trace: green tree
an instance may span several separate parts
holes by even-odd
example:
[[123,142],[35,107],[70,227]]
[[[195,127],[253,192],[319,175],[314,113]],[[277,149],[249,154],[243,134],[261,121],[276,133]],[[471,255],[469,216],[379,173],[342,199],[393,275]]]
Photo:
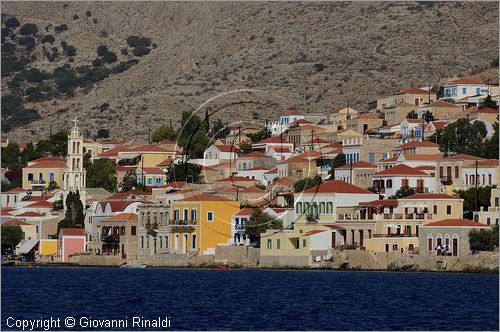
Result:
[[[475,209],[476,193],[476,187],[472,187],[464,190],[454,190],[454,193],[460,198],[464,200],[463,204],[463,208],[464,212],[468,212],[468,216],[472,218],[472,213]],[[478,211],[482,207],[486,208],[490,206],[491,190],[494,186],[487,186],[483,187],[478,187],[477,189],[478,207]]]
[[202,158],[205,150],[210,143],[208,121],[207,115],[203,120],[194,112],[185,111],[182,113],[181,126],[179,130],[178,141],[179,146],[183,147],[186,154],[189,158]]
[[16,247],[21,241],[24,237],[24,234],[20,226],[15,225],[13,226],[1,226],[1,250],[3,255],[9,254],[13,254]]
[[332,167],[329,173],[330,173],[330,179],[335,179],[335,169],[341,166],[346,165],[346,157],[344,153],[339,153],[341,154],[337,154],[333,160],[332,165]]
[[65,218],[58,223],[57,235],[61,228],[84,228],[84,221],[83,204],[80,199],[80,195],[78,190],[75,192],[69,192],[66,198],[65,205],[66,203],[66,209]]
[[135,170],[128,170],[123,178],[121,183],[120,186],[120,190],[121,192],[125,192],[129,191],[133,189],[139,190],[143,190],[144,188],[142,184],[138,182],[137,176]]
[[431,111],[428,110],[424,112],[423,115],[422,115],[425,122],[428,123],[435,120],[433,115]]
[[153,132],[151,139],[152,142],[159,142],[162,140],[166,139],[174,141],[177,139],[177,134],[176,130],[173,127],[163,124]]
[[293,186],[294,186],[294,191],[296,192],[300,192],[316,186],[322,183],[321,175],[317,175],[313,177],[307,177],[303,179],[296,181]]
[[42,155],[49,155],[66,156],[67,152],[67,147],[68,133],[64,131],[60,131],[54,134],[53,134],[46,140],[40,140],[36,145],[36,152]]
[[492,99],[490,94],[488,94],[484,100],[479,104],[479,107],[480,109],[485,108],[490,108],[497,109],[497,105],[495,101],[493,100]]
[[59,188],[58,183],[53,180],[51,180],[48,184],[47,189],[49,191],[53,191],[51,190],[57,189]]
[[413,110],[407,114],[406,118],[409,119],[416,119],[418,118],[418,114]]
[[53,210],[58,211],[63,210],[64,207],[63,196],[64,195],[60,194],[59,199],[54,201],[53,206]]
[[95,161],[87,167],[87,187],[92,188],[103,188],[110,192],[115,192],[117,185],[117,179],[115,167],[115,164],[106,158],[102,158]]
[[243,143],[239,145],[240,150],[242,150],[243,154],[247,154],[252,152],[252,145],[247,143]]
[[485,229],[476,230],[476,229],[472,230],[469,234],[469,241],[471,250],[476,251],[493,251],[498,245],[499,238],[498,235],[498,225],[495,225],[492,229],[485,230]]
[[390,197],[390,199],[397,199],[409,196],[416,194],[416,189],[411,187],[405,187],[398,189],[393,196]]
[[269,137],[270,137],[270,133],[268,129],[267,128],[263,128],[263,129],[256,133],[252,134],[247,134],[247,135],[250,139],[252,143],[255,143],[263,140]]
[[260,246],[260,241],[262,233],[269,229],[282,229],[283,227],[282,221],[274,218],[270,215],[262,211],[258,208],[254,208],[251,216],[248,221],[245,222],[245,234],[249,237],[251,242],[257,242],[258,246]]
[[482,153],[481,157],[491,159],[497,159],[499,155],[499,123],[497,122],[493,124],[494,129],[494,133],[492,137],[491,138],[486,140],[483,146]]
[[440,140],[440,150],[449,155],[455,153],[459,154],[462,153],[476,156],[480,156],[482,152],[485,138],[486,138],[487,132],[486,128],[483,122],[478,121],[471,123],[468,119],[462,118],[453,123],[446,126]]
[[190,183],[200,183],[202,180],[201,170],[201,166],[187,162],[182,162],[180,163],[171,163],[167,168],[167,178],[168,182],[180,181],[184,181]]
[[220,138],[224,138],[228,136],[230,132],[230,130],[227,122],[224,122],[219,118],[215,120],[213,124],[212,131],[214,138],[218,139]]
[[22,165],[21,153],[18,144],[14,142],[9,142],[9,143],[6,147],[2,148],[1,149],[1,161],[2,167],[12,169],[16,169],[21,167]]

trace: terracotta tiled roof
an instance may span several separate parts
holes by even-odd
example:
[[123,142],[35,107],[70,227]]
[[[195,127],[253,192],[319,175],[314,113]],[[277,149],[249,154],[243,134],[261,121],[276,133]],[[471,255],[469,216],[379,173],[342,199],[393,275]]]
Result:
[[374,177],[393,176],[399,175],[410,176],[419,176],[428,177],[430,176],[426,173],[404,164],[400,164],[400,165],[395,166],[382,171],[378,172],[373,175]]
[[464,219],[443,219],[445,220],[441,220],[424,224],[419,227],[473,227],[487,228],[491,227],[484,224],[470,220]]
[[277,167],[275,167],[271,169],[268,171],[264,173],[266,174],[274,174],[278,172]]
[[85,230],[81,228],[61,228],[60,231],[60,235],[71,236],[85,236]]
[[157,165],[158,167],[162,167],[170,165],[174,160],[175,159],[168,158],[164,160]]
[[234,201],[224,197],[216,195],[210,194],[199,194],[201,195],[197,195],[181,199],[176,201],[177,202],[183,201],[192,202],[211,201]]
[[30,224],[15,218],[8,221],[1,225],[4,226],[13,226],[20,225],[18,226],[26,225],[30,225]]
[[[16,216],[21,217],[42,217],[46,215],[42,214],[32,211],[29,211],[22,213]],[[52,203],[50,203],[51,205],[52,207]]]
[[382,206],[393,207],[398,206],[398,200],[394,199],[390,199],[384,200],[378,199],[380,200],[376,200],[367,202],[360,202],[359,205],[362,206],[368,206],[373,207]]
[[[373,114],[367,113],[363,113],[358,116],[359,117],[353,118],[353,120],[360,119],[379,119],[379,117]],[[382,121],[381,118],[380,120]]]
[[26,190],[20,187],[17,187],[13,188],[7,191],[7,192],[12,193],[26,192]]
[[214,182],[243,182],[241,181],[254,182],[258,180],[250,179],[245,177],[239,176],[230,176],[230,177],[217,180]]
[[255,151],[248,154],[242,156],[239,158],[272,158],[260,152]]
[[428,106],[431,107],[454,107],[458,108],[460,107],[454,104],[449,103],[442,101],[435,101]]
[[109,221],[111,222],[116,221],[133,221],[133,222],[138,220],[138,215],[134,213],[121,213],[111,216],[111,217],[104,220],[102,220],[106,222]]
[[[143,169],[144,173],[149,174],[165,174],[161,168],[157,167],[144,167]],[[138,170],[141,171],[141,169]]]
[[453,80],[448,82],[448,84],[483,84],[483,82],[479,80],[465,77],[466,78],[461,78]]
[[177,144],[177,143],[173,141],[168,139],[163,139],[165,140],[162,140],[156,143],[156,144],[163,145],[168,145]]
[[283,177],[283,178],[276,179],[274,183],[277,184],[287,186],[292,186],[295,182],[294,180],[288,177]]
[[439,145],[435,143],[428,141],[412,141],[405,144],[401,145],[400,144],[400,148],[404,149],[422,147],[439,147]]
[[301,125],[306,124],[313,124],[313,123],[307,120],[303,119],[300,119],[296,120],[291,123],[290,124],[290,125],[297,124]]
[[219,150],[219,151],[224,152],[236,152],[241,150],[235,145],[215,145],[213,146]]
[[106,206],[109,202],[112,212],[117,212],[125,210],[129,205],[137,202],[139,202],[135,200],[131,201],[111,200],[110,201],[100,202],[101,205],[104,209]]
[[241,192],[246,193],[262,193],[266,192],[266,191],[262,189],[255,186],[249,186],[251,187],[243,188],[242,188]]
[[290,108],[292,109],[289,109],[283,113],[283,116],[296,115],[301,115],[301,114],[298,110],[294,109]]
[[249,169],[243,170],[246,171],[261,170],[267,170],[265,171],[269,170],[269,168],[261,166],[257,166]]
[[53,207],[53,203],[46,201],[38,201],[26,206],[32,208],[38,207],[36,208],[51,208]]
[[325,139],[319,138],[315,138],[312,140],[310,140],[304,143],[304,144],[321,143],[331,143],[331,142]]
[[447,160],[484,160],[484,158],[472,156],[473,155],[462,154],[458,154],[456,155],[451,156],[444,158]]
[[[237,216],[251,216],[254,210],[254,208],[248,207],[242,209],[235,214]],[[257,208],[262,211],[263,209],[261,208]]]
[[423,94],[427,95],[429,92],[423,89],[422,89],[415,87],[411,87],[400,91],[401,94]]
[[157,188],[170,188],[168,187],[179,189],[183,188],[187,183],[183,181],[178,181],[174,182],[168,183]]
[[496,109],[492,109],[494,108],[485,107],[487,108],[477,109],[477,111],[475,112],[480,113],[486,113],[497,114],[500,112]]
[[420,160],[425,161],[432,161],[439,160],[443,159],[443,158],[442,154],[438,153],[436,154],[403,154],[404,159],[410,161]]
[[126,147],[120,146],[113,148],[106,151],[97,156],[100,157],[117,157],[119,152],[126,152],[130,151],[130,149]]
[[58,160],[45,161],[37,162],[31,161],[35,163],[31,165],[26,167],[27,168],[66,168],[66,163],[63,158],[59,158]]
[[260,141],[253,144],[254,145],[272,143],[281,143],[286,144],[284,143],[289,143],[287,140],[280,136],[272,136]]
[[374,164],[368,163],[369,162],[359,160],[351,164],[347,164],[336,168],[339,169],[364,168],[376,168],[378,167]]
[[444,199],[457,199],[456,197],[449,195],[441,193],[418,193],[413,195],[402,198],[399,200],[425,200]]
[[321,233],[327,231],[325,230],[313,230],[309,231],[303,234],[307,236],[316,234]]
[[291,153],[292,151],[290,147],[286,147],[272,146],[271,149],[272,149],[277,153]]
[[437,129],[442,129],[449,124],[455,121],[450,122],[446,121],[432,121],[433,126]]
[[322,183],[312,188],[303,191],[303,193],[337,193],[358,194],[374,194],[367,190],[361,188],[355,185],[339,180],[331,180]]

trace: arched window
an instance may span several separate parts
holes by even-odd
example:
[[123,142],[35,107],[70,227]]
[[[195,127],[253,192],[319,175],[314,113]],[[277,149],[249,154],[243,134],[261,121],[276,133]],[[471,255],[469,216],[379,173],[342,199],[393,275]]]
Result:
[[310,207],[310,203],[306,202],[304,204],[304,208],[303,213],[307,214],[311,211],[309,211]]
[[302,203],[300,202],[299,201],[296,205],[296,212],[297,214],[301,214],[302,212]]
[[433,251],[433,236],[429,234],[428,237],[428,251]]
[[392,188],[392,180],[387,180],[386,185],[387,188]]
[[452,238],[452,246],[451,251],[452,249],[452,255],[454,256],[458,256],[459,254],[459,238],[457,234],[454,234]]
[[125,235],[125,226],[121,226],[120,231],[120,235]]
[[325,213],[325,202],[320,202],[319,207],[319,213],[321,214]]
[[333,213],[333,203],[331,202],[327,202],[326,205],[326,213],[329,214]]

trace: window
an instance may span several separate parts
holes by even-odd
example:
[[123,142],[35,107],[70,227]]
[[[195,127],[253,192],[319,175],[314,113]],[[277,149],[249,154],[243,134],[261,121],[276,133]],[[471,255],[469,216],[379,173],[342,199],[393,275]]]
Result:
[[183,209],[183,220],[186,221],[188,220],[189,210],[187,209]]
[[433,251],[433,240],[432,235],[429,235],[428,238],[428,251]]
[[209,222],[213,222],[214,220],[214,212],[210,211],[211,212],[207,212],[207,219]]
[[491,219],[489,218],[487,218],[487,225],[489,226],[491,222]]
[[280,249],[280,239],[277,239],[276,243],[277,241],[276,246],[277,244],[276,248],[279,249]]
[[492,175],[490,174],[488,174],[488,185],[491,185],[492,183]]
[[174,249],[176,250],[178,249],[179,235],[180,234],[176,234],[174,240]]
[[385,252],[389,252],[389,245],[387,242],[385,245]]
[[387,188],[392,188],[392,180],[387,180],[386,185]]
[[159,245],[161,249],[163,247],[162,243],[163,245],[163,239],[160,235],[159,240],[160,238],[160,245]]
[[131,235],[134,236],[136,235],[136,226],[131,226]]
[[325,202],[320,202],[319,207],[319,213],[321,214],[325,213]]
[[161,178],[159,177],[157,177],[156,180],[156,186],[160,186],[162,181],[161,182]]
[[193,234],[192,237],[192,249],[196,249],[196,234]]
[[460,174],[459,173],[459,166],[455,166],[455,178],[459,178]]
[[307,245],[307,240],[305,239],[303,239],[303,247],[306,247]]
[[327,202],[326,207],[326,213],[329,214],[333,213],[333,203],[331,202]]
[[33,181],[33,173],[28,173],[28,181]]
[[150,245],[149,247],[149,236],[147,236],[146,239],[146,246],[149,250]]
[[145,237],[141,236],[141,248],[144,249],[144,238]]
[[55,175],[52,171],[50,174],[49,172],[49,181],[54,181],[55,177]]
[[368,153],[368,162],[371,163],[375,163],[375,153]]
[[175,209],[177,210],[174,210],[174,220],[177,220],[175,221],[179,220],[179,210]]
[[408,179],[402,179],[401,183],[401,187],[403,188],[407,188],[409,187],[409,183]]
[[296,205],[296,212],[297,214],[301,214],[302,212],[302,203],[300,202],[299,201]]
[[148,177],[150,178],[147,178],[147,185],[152,185],[153,184],[153,180],[152,177]]
[[192,209],[191,212],[191,220],[193,221],[197,220],[197,211],[196,209]]
[[467,94],[467,89],[468,88],[464,87],[462,89],[462,94],[465,94],[463,95]]
[[479,95],[481,91],[480,92],[480,88],[476,88],[476,95]]
[[267,249],[272,249],[272,241],[273,240],[269,239],[267,241]]
[[447,205],[446,210],[447,215],[450,215],[452,213],[452,209],[451,205]]

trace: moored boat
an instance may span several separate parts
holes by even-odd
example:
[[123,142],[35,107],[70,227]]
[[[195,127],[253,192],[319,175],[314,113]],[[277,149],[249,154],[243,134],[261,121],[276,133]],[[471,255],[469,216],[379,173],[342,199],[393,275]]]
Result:
[[147,266],[146,264],[136,263],[126,263],[120,266],[122,268],[146,268]]

